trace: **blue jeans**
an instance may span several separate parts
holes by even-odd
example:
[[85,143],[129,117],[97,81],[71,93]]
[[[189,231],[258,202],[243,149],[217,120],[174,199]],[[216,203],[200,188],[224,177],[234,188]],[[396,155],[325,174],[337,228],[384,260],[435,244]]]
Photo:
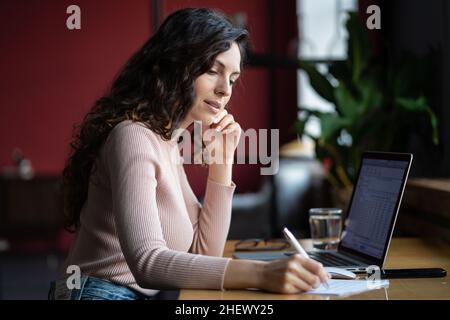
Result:
[[153,297],[146,296],[125,286],[119,285],[109,281],[89,276],[81,276],[80,281],[80,289],[69,289],[66,283],[66,279],[63,279],[52,282],[50,288],[48,295],[48,300],[152,300]]

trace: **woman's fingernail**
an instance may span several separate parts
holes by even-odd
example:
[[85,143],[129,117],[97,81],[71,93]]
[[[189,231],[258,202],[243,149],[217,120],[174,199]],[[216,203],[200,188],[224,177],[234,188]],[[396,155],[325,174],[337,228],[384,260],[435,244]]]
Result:
[[218,132],[220,132],[222,128],[221,126],[217,126],[215,130]]

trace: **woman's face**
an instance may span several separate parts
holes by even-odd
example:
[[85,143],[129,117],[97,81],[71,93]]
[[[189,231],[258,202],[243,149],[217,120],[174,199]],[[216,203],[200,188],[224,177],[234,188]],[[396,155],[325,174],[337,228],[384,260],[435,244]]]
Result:
[[190,124],[195,120],[201,121],[203,126],[208,126],[212,124],[219,111],[225,108],[231,97],[233,83],[238,79],[240,72],[240,66],[241,56],[239,48],[237,44],[233,43],[229,50],[221,53],[217,56],[214,64],[210,70],[197,78],[194,85],[196,96],[193,106],[190,111],[187,118]]

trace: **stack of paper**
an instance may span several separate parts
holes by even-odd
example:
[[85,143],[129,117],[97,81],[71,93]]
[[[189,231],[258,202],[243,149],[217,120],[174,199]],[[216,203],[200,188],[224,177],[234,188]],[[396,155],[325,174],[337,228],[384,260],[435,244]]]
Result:
[[379,280],[375,281],[369,280],[344,280],[332,279],[328,281],[329,288],[327,288],[322,284],[317,288],[310,291],[306,292],[307,294],[328,295],[334,295],[339,296],[355,294],[360,293],[371,290],[387,287],[389,286],[389,280]]

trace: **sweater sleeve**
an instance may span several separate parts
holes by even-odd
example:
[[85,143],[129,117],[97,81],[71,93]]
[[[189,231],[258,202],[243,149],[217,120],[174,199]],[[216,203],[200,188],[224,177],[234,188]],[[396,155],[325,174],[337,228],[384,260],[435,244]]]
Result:
[[179,288],[223,289],[223,279],[226,267],[230,259],[206,256],[171,250],[167,246],[163,236],[156,200],[156,189],[160,168],[158,164],[157,145],[154,134],[148,129],[140,125],[133,124],[113,129],[105,144],[105,163],[109,172],[113,202],[112,206],[116,230],[124,257],[138,285],[143,288],[156,289]]
[[232,182],[229,186],[218,183],[208,178],[203,205],[199,203],[188,182],[183,166],[180,164],[180,178],[183,192],[190,218],[194,228],[194,237],[190,252],[213,256],[222,256],[230,225],[232,205],[232,199],[236,185]]

